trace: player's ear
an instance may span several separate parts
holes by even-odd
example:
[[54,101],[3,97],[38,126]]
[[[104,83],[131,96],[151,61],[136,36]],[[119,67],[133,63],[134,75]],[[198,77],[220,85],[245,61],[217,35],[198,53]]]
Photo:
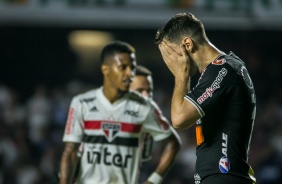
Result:
[[105,75],[109,73],[109,66],[105,64],[102,64],[101,66],[101,70],[104,76]]
[[189,37],[184,37],[183,41],[182,39],[182,44],[185,45],[186,50],[188,51],[192,51],[193,47],[193,42],[191,38]]

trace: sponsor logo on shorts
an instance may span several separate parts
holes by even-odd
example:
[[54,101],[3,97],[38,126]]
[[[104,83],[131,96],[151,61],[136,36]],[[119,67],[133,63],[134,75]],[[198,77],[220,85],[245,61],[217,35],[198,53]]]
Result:
[[212,84],[209,88],[206,88],[206,90],[197,100],[198,103],[201,104],[207,99],[207,98],[212,97],[213,94],[216,89],[220,88],[220,84],[228,72],[227,69],[223,68],[219,71],[219,74],[218,75]]
[[102,124],[102,128],[105,136],[108,141],[111,142],[113,141],[117,134],[120,130],[121,129],[121,125],[116,123],[112,123],[104,122]]

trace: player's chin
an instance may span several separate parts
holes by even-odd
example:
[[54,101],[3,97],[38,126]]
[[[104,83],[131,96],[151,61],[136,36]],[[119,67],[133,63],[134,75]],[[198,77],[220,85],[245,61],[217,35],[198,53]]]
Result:
[[120,91],[124,92],[128,92],[130,87],[130,85],[123,85],[119,88],[120,90]]

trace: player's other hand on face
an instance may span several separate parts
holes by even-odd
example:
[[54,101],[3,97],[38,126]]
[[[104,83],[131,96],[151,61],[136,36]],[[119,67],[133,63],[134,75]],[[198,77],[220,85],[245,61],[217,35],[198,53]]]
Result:
[[190,59],[184,45],[179,45],[181,46],[176,45],[176,44],[165,41],[164,41],[159,44],[159,48],[164,61],[169,69],[176,78],[182,77],[180,78],[186,77],[189,75],[190,65]]

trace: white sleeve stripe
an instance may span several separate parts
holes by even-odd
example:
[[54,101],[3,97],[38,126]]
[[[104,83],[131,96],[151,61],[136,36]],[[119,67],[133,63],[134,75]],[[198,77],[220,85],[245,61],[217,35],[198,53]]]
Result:
[[153,135],[153,140],[156,141],[160,141],[165,139],[169,137],[172,133],[173,132],[168,132],[166,133],[161,134],[154,136]]
[[198,111],[202,118],[205,114],[204,111],[202,109],[193,99],[186,95],[184,98],[192,103]]
[[66,134],[63,138],[63,142],[69,142],[80,143],[81,141],[81,139],[77,137],[71,136],[67,136]]

